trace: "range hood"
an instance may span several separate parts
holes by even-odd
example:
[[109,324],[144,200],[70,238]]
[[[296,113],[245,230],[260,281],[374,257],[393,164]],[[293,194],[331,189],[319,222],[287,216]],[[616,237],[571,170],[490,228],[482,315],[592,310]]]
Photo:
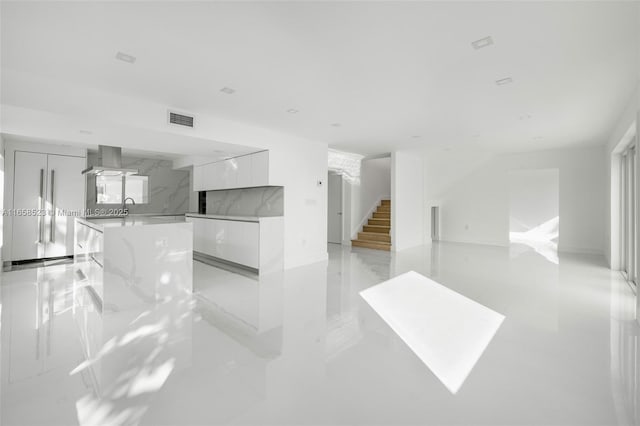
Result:
[[82,171],[82,174],[89,175],[120,176],[137,175],[139,170],[133,169],[122,168],[121,153],[121,147],[99,145],[98,162],[99,165],[93,165]]

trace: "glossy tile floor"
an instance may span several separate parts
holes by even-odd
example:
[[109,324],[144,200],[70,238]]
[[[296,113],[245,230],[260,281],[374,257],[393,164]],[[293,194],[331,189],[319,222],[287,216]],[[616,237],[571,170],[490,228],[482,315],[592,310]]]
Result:
[[[145,424],[149,425],[252,424],[393,424],[530,424],[574,424],[578,425],[640,424],[639,402],[640,360],[633,293],[618,273],[609,271],[600,256],[560,255],[558,265],[526,247],[501,248],[442,243],[395,254],[330,245],[329,264],[316,264],[257,280],[194,262],[194,295],[180,300],[164,300],[140,312],[120,311],[115,307],[100,316],[71,264],[1,274],[1,425],[54,424]],[[456,394],[452,394],[362,298],[358,292],[412,269],[506,317]]]

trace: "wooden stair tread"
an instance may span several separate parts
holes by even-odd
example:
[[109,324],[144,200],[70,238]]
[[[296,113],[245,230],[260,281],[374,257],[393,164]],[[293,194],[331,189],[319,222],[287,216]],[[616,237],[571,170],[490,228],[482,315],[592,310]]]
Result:
[[381,250],[390,251],[391,244],[387,242],[366,241],[355,239],[357,240],[352,240],[352,246],[364,248],[367,248]]
[[387,242],[373,241],[368,241],[357,239],[351,241],[353,242],[360,243],[365,243],[380,246],[391,246],[391,243]]
[[391,241],[391,237],[388,233],[372,232],[358,232],[358,240],[367,241],[389,242]]
[[364,225],[363,228],[363,232],[371,232],[384,233],[388,234],[390,231],[390,227],[388,226],[367,225]]
[[368,220],[368,225],[373,225],[390,226],[390,219],[388,218],[372,218]]

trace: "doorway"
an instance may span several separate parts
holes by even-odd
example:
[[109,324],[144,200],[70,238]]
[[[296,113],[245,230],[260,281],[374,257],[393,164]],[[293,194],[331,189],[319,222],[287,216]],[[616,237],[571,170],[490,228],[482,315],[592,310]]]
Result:
[[559,169],[528,169],[528,170],[509,171],[509,239],[512,244],[517,244],[519,248],[532,249],[553,263],[558,264],[557,249],[560,229],[559,192]]
[[440,239],[439,236],[440,224],[439,226],[440,219],[439,206],[431,206],[430,224],[431,232],[431,241],[437,241]]
[[620,166],[621,174],[620,182],[621,216],[621,269],[626,279],[632,286],[635,289],[637,281],[637,234],[636,232],[637,224],[636,176],[636,146],[635,141],[622,153]]
[[342,224],[343,220],[342,215],[343,211],[342,206],[342,186],[343,181],[342,176],[335,173],[329,172],[328,175],[328,188],[328,198],[327,202],[328,210],[327,219],[328,217],[327,236],[327,241],[330,243],[342,244],[343,236]]

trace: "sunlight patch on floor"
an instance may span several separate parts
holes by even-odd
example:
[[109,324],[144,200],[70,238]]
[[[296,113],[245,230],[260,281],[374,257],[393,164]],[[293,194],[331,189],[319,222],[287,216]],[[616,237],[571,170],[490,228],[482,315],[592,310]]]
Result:
[[410,271],[359,293],[365,300],[438,378],[451,393],[457,393],[504,320],[504,316],[447,288],[414,271]]

